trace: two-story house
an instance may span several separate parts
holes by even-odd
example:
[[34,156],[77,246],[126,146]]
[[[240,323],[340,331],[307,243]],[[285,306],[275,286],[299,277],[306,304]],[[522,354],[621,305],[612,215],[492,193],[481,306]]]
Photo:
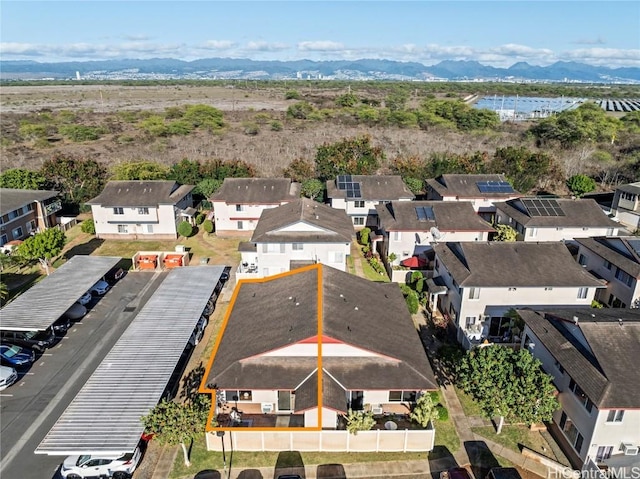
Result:
[[522,345],[541,361],[545,371],[550,374],[559,393],[558,398],[561,408],[554,413],[551,431],[575,468],[579,468],[589,458],[602,467],[616,473],[616,477],[627,477],[640,466],[640,369],[632,364],[640,349],[640,313],[632,310],[585,309],[537,311],[527,310],[517,311],[525,324]]
[[415,197],[399,175],[340,175],[334,180],[326,181],[327,197],[328,203],[334,208],[344,210],[351,219],[354,226],[358,229],[377,226],[377,214],[376,205],[382,204],[392,201],[412,201]]
[[56,191],[0,188],[0,246],[15,240],[21,240],[33,233],[40,232],[57,224],[55,213],[61,210],[61,202]]
[[390,254],[395,254],[395,260],[389,263],[395,265],[412,256],[424,255],[432,250],[432,243],[439,242],[486,241],[494,229],[477,214],[470,202],[416,201],[407,202],[399,201],[394,201],[376,206],[379,222],[379,229],[382,235],[381,254],[388,258]]
[[228,316],[205,374],[201,390],[217,393],[218,402],[212,405],[220,426],[226,426],[234,407],[242,411],[246,427],[339,428],[339,418],[350,410],[368,409],[380,415],[385,413],[408,414],[419,393],[439,388],[397,283],[375,283],[321,264],[317,264],[265,279],[240,281],[229,308]]
[[476,212],[489,222],[493,222],[493,217],[496,211],[494,203],[517,198],[522,195],[516,191],[503,175],[495,174],[445,174],[433,179],[426,179],[427,191],[427,200],[450,201],[466,201],[471,202]]
[[628,184],[618,186],[615,191],[611,209],[613,215],[624,225],[632,231],[640,228],[640,181]]
[[640,308],[640,237],[595,237],[576,240],[579,246],[577,259],[580,264],[596,276],[606,281],[606,288],[598,290],[595,299],[611,308]]
[[509,225],[517,231],[519,241],[571,241],[577,238],[585,238],[593,236],[614,236],[618,234],[619,225],[608,217],[594,199],[569,199],[534,197],[523,197],[505,202],[496,202],[496,223]]
[[264,210],[276,207],[298,199],[300,195],[300,184],[286,178],[225,178],[221,187],[214,193],[210,199],[213,205],[216,234],[222,236],[250,236],[257,224],[259,218]]
[[96,233],[96,237],[108,239],[175,239],[177,235],[177,226],[181,221],[191,220],[196,212],[193,206],[192,185],[179,185],[175,181],[110,181],[99,195],[86,203],[91,206]]
[[250,241],[240,243],[239,248],[242,258],[235,279],[264,277],[288,271],[298,267],[316,263],[322,263],[345,272],[347,257],[350,253],[351,243],[355,233],[352,223],[344,211],[335,209],[307,198],[301,198],[275,208],[265,209],[261,215]]
[[563,243],[485,242],[467,242],[463,243],[442,243],[434,245],[435,254],[434,277],[440,277],[446,288],[446,292],[437,295],[438,309],[456,330],[458,341],[466,348],[485,339],[496,342],[512,340],[515,333],[512,329],[513,319],[507,315],[510,309],[526,307],[541,308],[568,306],[590,306],[597,288],[603,288],[604,284],[579,265]]

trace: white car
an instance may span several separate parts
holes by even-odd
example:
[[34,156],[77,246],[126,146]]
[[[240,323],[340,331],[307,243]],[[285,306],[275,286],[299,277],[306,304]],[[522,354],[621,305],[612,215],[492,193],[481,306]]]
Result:
[[66,479],[82,479],[88,477],[109,477],[115,479],[129,479],[139,464],[141,457],[141,452],[138,446],[134,452],[121,455],[90,455],[70,456],[65,459],[61,467],[61,476]]
[[110,288],[110,287],[109,283],[103,280],[101,280],[96,283],[89,289],[89,293],[93,295],[99,296],[103,296]]
[[18,378],[17,372],[14,368],[2,365],[0,367],[0,391],[5,389],[13,384]]
[[92,299],[92,295],[91,292],[87,291],[77,302],[82,305],[85,306],[90,303]]

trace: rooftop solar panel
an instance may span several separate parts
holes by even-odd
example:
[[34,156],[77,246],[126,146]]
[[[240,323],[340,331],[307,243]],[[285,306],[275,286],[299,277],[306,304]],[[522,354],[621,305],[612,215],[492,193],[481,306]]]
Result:
[[35,452],[39,454],[60,455],[87,454],[120,454],[134,451],[144,429],[139,417],[147,414],[159,401],[183,353],[191,335],[224,269],[222,266],[190,266],[172,270],[161,284],[40,444]]
[[531,217],[564,216],[566,215],[558,203],[556,199],[544,199],[530,198],[528,199],[521,199],[522,203]]
[[483,193],[514,193],[515,191],[510,183],[506,182],[498,181],[482,181],[476,183],[479,191]]
[[435,220],[435,216],[432,207],[431,207],[420,206],[415,208],[417,217],[419,221],[433,221]]

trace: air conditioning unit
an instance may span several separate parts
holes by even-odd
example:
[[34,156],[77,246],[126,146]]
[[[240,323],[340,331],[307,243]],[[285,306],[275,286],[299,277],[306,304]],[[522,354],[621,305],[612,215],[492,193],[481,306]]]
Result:
[[638,455],[639,451],[639,446],[628,443],[621,443],[621,448],[625,455]]
[[383,414],[383,407],[380,405],[376,406],[374,406],[371,408],[371,412],[375,415],[379,415]]
[[271,403],[261,403],[261,407],[262,413],[267,414],[272,413],[273,411],[273,404]]

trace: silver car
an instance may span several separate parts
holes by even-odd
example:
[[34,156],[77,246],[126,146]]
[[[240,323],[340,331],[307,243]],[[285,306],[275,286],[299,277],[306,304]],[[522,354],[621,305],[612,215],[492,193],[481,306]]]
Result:
[[0,365],[0,391],[5,389],[15,383],[18,378],[17,371],[13,368],[8,366]]

